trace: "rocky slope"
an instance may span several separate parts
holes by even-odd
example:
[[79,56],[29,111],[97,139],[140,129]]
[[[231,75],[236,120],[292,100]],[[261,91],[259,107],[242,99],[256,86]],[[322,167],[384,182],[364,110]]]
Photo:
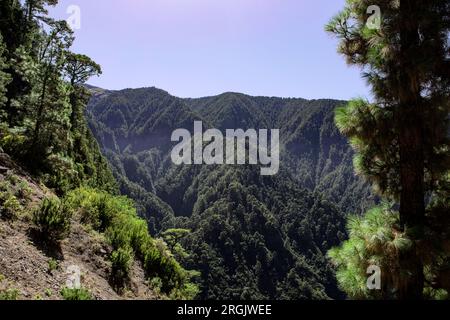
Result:
[[128,290],[119,294],[110,283],[111,265],[108,257],[112,249],[103,236],[73,218],[70,232],[67,238],[57,245],[50,245],[42,241],[37,234],[31,218],[31,212],[39,205],[43,198],[52,195],[51,191],[38,183],[4,153],[0,153],[0,298],[35,299],[49,299],[54,300],[63,299],[61,292],[72,275],[70,271],[75,268],[79,268],[81,285],[90,292],[93,299],[104,300],[127,299],[154,299],[158,296],[148,288],[144,272],[140,264],[135,261],[132,267]]

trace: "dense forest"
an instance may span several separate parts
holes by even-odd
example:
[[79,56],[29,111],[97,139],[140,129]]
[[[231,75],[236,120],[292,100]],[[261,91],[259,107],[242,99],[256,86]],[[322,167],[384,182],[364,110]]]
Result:
[[[181,259],[186,265],[201,272],[201,297],[209,299],[320,299],[344,297],[335,284],[332,268],[326,256],[327,250],[346,239],[345,219],[347,211],[359,215],[376,202],[368,185],[355,176],[352,167],[353,152],[334,124],[334,109],[346,102],[331,100],[313,101],[249,96],[235,93],[199,99],[181,99],[155,88],[115,91],[110,91],[90,87],[93,96],[87,112],[91,128],[110,162],[122,192],[136,200],[141,214],[147,218],[151,231],[162,235],[167,229],[190,230],[178,239],[188,253]],[[202,120],[205,127],[214,128],[224,131],[228,128],[281,128],[281,173],[272,177],[260,177],[257,166],[206,166],[174,165],[170,158],[172,131],[178,128],[192,128],[195,120]]]
[[[161,293],[173,298],[193,298],[196,294],[196,286],[189,282],[193,273],[184,270],[174,258],[168,247],[161,241],[150,236],[146,222],[137,215],[133,202],[125,197],[120,197],[118,187],[110,169],[87,125],[85,110],[90,94],[83,84],[91,77],[101,74],[101,67],[88,57],[70,50],[75,37],[65,21],[58,21],[48,17],[47,6],[57,4],[56,0],[27,0],[22,3],[15,0],[1,0],[0,7],[0,146],[2,172],[0,178],[0,221],[17,227],[29,223],[39,236],[34,238],[36,243],[45,243],[44,248],[58,248],[71,232],[71,224],[81,223],[93,236],[101,239],[112,248],[109,258],[110,282],[119,293],[125,292],[134,260],[140,260],[147,277]],[[79,288],[66,288],[60,292],[65,297],[73,298],[90,296]],[[48,189],[39,199],[32,199],[29,181],[38,181],[42,187],[33,182],[35,190]],[[1,290],[0,298],[15,296]],[[27,170],[27,175],[15,162]],[[15,163],[10,161],[11,156]]]

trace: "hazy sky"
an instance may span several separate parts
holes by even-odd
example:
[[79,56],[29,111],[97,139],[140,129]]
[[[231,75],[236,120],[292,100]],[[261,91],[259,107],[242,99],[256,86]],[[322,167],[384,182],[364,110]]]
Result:
[[358,96],[368,96],[368,90],[357,68],[347,66],[343,58],[336,53],[336,40],[324,32],[324,24],[343,7],[344,0],[60,0],[59,5],[50,11],[52,15],[59,18],[68,18],[67,10],[70,5],[78,5],[81,10],[81,29],[77,30],[74,51],[88,55],[102,65],[104,75],[89,81],[94,85],[109,89],[116,89],[155,86],[181,97],[196,97],[213,95],[229,91],[241,92],[254,95],[313,98],[332,98],[347,99]]

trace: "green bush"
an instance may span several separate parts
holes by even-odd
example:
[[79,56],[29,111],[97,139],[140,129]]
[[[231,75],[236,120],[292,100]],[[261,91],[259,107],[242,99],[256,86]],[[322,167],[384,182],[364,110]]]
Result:
[[0,214],[3,218],[10,219],[18,218],[20,214],[24,212],[24,207],[23,203],[30,200],[30,196],[32,192],[27,181],[12,173],[9,172],[4,180],[0,181]]
[[51,297],[53,295],[53,291],[51,289],[47,288],[46,290],[45,288],[45,294],[47,297]]
[[64,288],[61,290],[61,294],[64,299],[65,300],[74,301],[93,300],[91,293],[86,289],[82,288],[75,289],[73,288]]
[[158,295],[161,293],[161,289],[163,285],[162,282],[162,280],[158,277],[154,277],[156,278],[152,278],[149,283],[151,289]]
[[19,295],[19,291],[15,289],[8,289],[4,290],[0,290],[0,301],[8,301],[17,300]]
[[129,274],[133,260],[133,252],[131,248],[120,248],[112,252],[111,256],[112,268],[112,273],[113,279],[117,282],[122,284],[129,276]]
[[9,181],[12,185],[17,185],[22,180],[19,177],[10,171],[7,174],[6,178],[8,182]]
[[54,271],[58,270],[59,268],[59,262],[53,258],[48,261],[48,272],[51,273]]
[[32,199],[30,197],[32,193],[32,190],[26,180],[22,180],[18,183],[17,188],[17,195],[21,198],[26,199],[24,200],[28,200]]
[[1,274],[0,275],[0,301],[11,300],[17,300],[19,296],[19,291],[10,287],[10,285],[6,280],[5,276]]
[[114,197],[105,192],[94,189],[86,188],[81,188],[69,193],[66,198],[67,204],[72,208],[79,211],[83,223],[92,225],[94,229],[100,232],[104,232],[111,224],[113,218],[123,211],[133,209],[131,201],[123,197]]
[[0,215],[2,218],[11,219],[17,217],[19,212],[23,209],[19,201],[15,195],[15,191],[9,179],[0,182]]
[[75,163],[73,159],[69,157],[65,156],[61,154],[52,154],[46,159],[42,161],[46,164],[47,173],[42,175],[42,178],[45,185],[55,190],[58,195],[61,195],[66,193],[74,187],[80,185],[79,174]]
[[82,222],[91,224],[98,232],[103,232],[114,250],[110,258],[112,262],[113,279],[122,280],[127,279],[134,255],[142,261],[148,278],[158,277],[161,281],[161,291],[168,295],[176,291],[178,297],[191,298],[197,286],[189,283],[190,278],[188,272],[182,268],[167,249],[158,247],[155,240],[150,236],[146,221],[138,217],[136,210],[132,201],[125,197],[119,196],[112,196],[105,192],[94,189],[82,187],[69,193],[66,198],[66,203],[73,209],[80,213]]
[[174,289],[170,294],[169,298],[176,300],[190,300],[195,299],[198,295],[200,291],[198,286],[195,284],[190,282],[186,282],[180,289],[178,288]]
[[183,288],[184,284],[189,281],[188,272],[182,268],[178,262],[167,252],[163,252],[158,249],[153,242],[148,242],[146,246],[145,245],[143,250],[144,262],[144,268],[149,275],[158,276],[162,281],[161,291],[165,293],[171,293],[175,289]]
[[17,197],[12,194],[8,192],[1,192],[0,195],[0,213],[1,217],[8,219],[12,219],[17,217],[18,215],[22,210],[23,209]]
[[50,240],[62,240],[66,236],[70,229],[70,222],[72,214],[70,209],[66,206],[56,197],[51,197],[43,200],[41,204],[40,208],[34,211],[33,217],[33,221],[45,237]]

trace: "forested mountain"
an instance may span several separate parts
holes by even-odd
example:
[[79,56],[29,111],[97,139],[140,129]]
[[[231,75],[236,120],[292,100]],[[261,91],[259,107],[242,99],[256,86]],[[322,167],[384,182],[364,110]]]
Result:
[[[353,151],[334,125],[334,110],[343,101],[293,99],[254,97],[236,93],[226,93],[218,96],[196,99],[181,99],[155,88],[129,89],[114,92],[91,87],[93,94],[87,113],[91,129],[113,167],[114,174],[119,182],[121,191],[137,201],[141,214],[148,219],[151,232],[162,233],[167,229],[182,228],[192,231],[180,241],[190,254],[183,258],[185,264],[202,272],[202,298],[252,299],[273,298],[338,298],[342,296],[336,286],[332,270],[326,259],[326,251],[346,238],[345,219],[347,212],[360,213],[374,201],[368,186],[354,175],[352,164]],[[280,129],[281,163],[279,174],[271,177],[261,177],[256,166],[204,165],[173,165],[170,158],[172,132],[180,127],[192,130],[195,120],[202,120],[205,128],[230,129]]]

